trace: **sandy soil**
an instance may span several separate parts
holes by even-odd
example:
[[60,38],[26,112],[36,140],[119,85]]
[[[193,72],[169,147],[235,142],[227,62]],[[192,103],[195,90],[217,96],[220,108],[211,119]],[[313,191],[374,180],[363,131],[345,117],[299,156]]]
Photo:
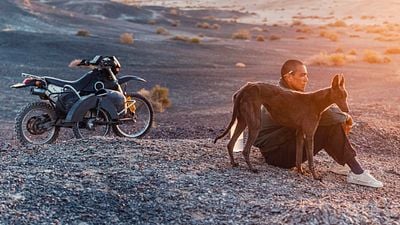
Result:
[[[400,145],[400,93],[398,89],[400,82],[399,55],[383,55],[388,48],[398,47],[398,24],[386,32],[368,32],[367,27],[352,25],[346,19],[347,27],[327,26],[329,20],[318,20],[321,25],[308,25],[310,20],[300,19],[306,25],[296,25],[284,18],[283,22],[276,26],[268,16],[267,25],[237,23],[251,15],[250,7],[236,12],[218,5],[199,9],[186,7],[177,12],[160,6],[128,6],[106,1],[69,1],[65,0],[43,1],[18,1],[6,0],[0,2],[0,9],[8,9],[0,14],[0,57],[1,89],[0,120],[3,125],[0,129],[1,158],[7,163],[2,164],[0,206],[8,213],[1,215],[0,223],[51,223],[55,218],[64,223],[97,223],[86,219],[73,204],[70,216],[77,219],[66,220],[60,200],[76,195],[82,197],[89,193],[70,191],[61,195],[48,193],[57,200],[44,203],[42,192],[32,192],[36,185],[17,186],[18,180],[13,178],[12,168],[18,168],[15,177],[35,177],[39,174],[32,170],[38,157],[31,158],[33,153],[50,154],[43,167],[56,167],[73,152],[75,146],[86,146],[85,141],[64,142],[72,138],[72,133],[65,129],[57,144],[33,150],[19,147],[13,132],[13,120],[21,107],[35,98],[26,91],[17,91],[7,87],[20,80],[19,73],[27,72],[73,80],[81,76],[86,71],[67,68],[68,63],[74,58],[88,58],[98,54],[118,56],[123,66],[121,74],[132,74],[144,77],[149,82],[144,85],[131,84],[132,90],[148,89],[158,84],[169,88],[172,105],[166,112],[157,114],[155,126],[136,151],[151,154],[152,160],[146,161],[145,157],[140,157],[147,171],[140,179],[158,179],[151,171],[151,165],[157,164],[153,173],[167,175],[168,165],[180,167],[174,160],[182,159],[190,164],[193,151],[205,152],[208,158],[202,161],[201,154],[195,162],[201,164],[201,168],[187,167],[188,173],[210,167],[212,171],[202,178],[199,188],[188,188],[186,194],[195,194],[209,188],[206,181],[224,180],[213,184],[229,191],[228,196],[249,184],[249,191],[262,192],[263,188],[258,185],[261,179],[266,182],[271,194],[280,192],[275,188],[282,185],[282,179],[289,184],[283,186],[290,195],[274,198],[266,194],[261,197],[280,203],[273,207],[269,202],[260,202],[256,194],[240,197],[240,201],[226,202],[227,196],[203,195],[197,204],[205,197],[203,210],[185,215],[185,210],[175,209],[177,223],[233,223],[229,218],[236,212],[221,210],[234,204],[251,204],[243,209],[235,208],[243,215],[254,216],[254,219],[235,219],[244,223],[329,223],[330,215],[339,224],[357,224],[374,223],[397,224],[400,218],[398,152]],[[248,81],[276,82],[281,65],[287,58],[296,58],[308,62],[310,80],[308,90],[315,90],[329,85],[333,73],[345,73],[350,106],[356,124],[350,136],[363,165],[386,185],[379,190],[345,184],[345,178],[326,172],[332,160],[323,154],[317,157],[319,170],[325,174],[326,183],[321,186],[307,177],[299,177],[289,171],[267,166],[255,148],[253,158],[262,171],[260,177],[248,174],[242,160],[239,170],[230,168],[223,140],[219,145],[210,145],[211,141],[226,125],[230,118],[232,93]],[[314,65],[312,57],[323,52],[348,52],[355,49],[355,62],[346,62],[341,66]],[[129,198],[135,198],[138,204],[132,204],[132,211],[124,211],[116,217],[121,218],[132,216],[132,220],[120,219],[118,223],[146,222],[150,215],[134,217],[146,200],[129,191]],[[105,139],[100,142],[91,140],[93,148],[110,144],[130,155],[130,141]],[[362,61],[365,49],[374,50],[382,56],[390,57],[391,62],[373,64]],[[356,10],[360,3],[356,1],[352,7],[361,16],[336,9],[330,14],[335,20],[352,15],[357,18],[376,9],[373,3],[368,10]],[[284,8],[273,0],[268,10],[301,11],[304,6],[300,4]],[[183,188],[198,179],[195,175],[177,186],[171,183],[164,187],[173,196],[175,189]],[[177,35],[195,37],[202,33],[200,45],[170,39]],[[250,40],[232,40],[232,34],[240,29],[252,30]],[[136,39],[133,45],[119,44],[119,35],[125,32],[133,33]],[[63,171],[47,178],[56,183],[63,179],[63,173],[73,169],[75,164],[69,164]],[[322,29],[337,33],[339,38],[336,42],[320,36]],[[220,25],[220,29],[202,29],[195,26],[201,21]],[[94,188],[94,183],[81,180],[71,178],[72,185]],[[53,215],[48,214],[44,208],[33,208],[33,199],[58,212]],[[212,212],[205,209],[214,205],[206,196],[225,199]],[[309,9],[313,12],[301,15],[325,17],[325,10]],[[80,28],[90,31],[90,37],[80,37],[75,35]],[[170,35],[157,35],[155,31],[161,26],[169,30]],[[387,25],[372,19],[362,19],[363,25],[369,21],[387,29]],[[163,154],[166,149],[174,149],[178,155],[170,156]],[[174,223],[166,216],[153,223]],[[38,220],[31,219],[29,212],[41,212]],[[80,207],[94,208],[96,201],[86,205],[79,202]],[[262,43],[255,40],[257,35],[262,35],[267,39]],[[184,204],[188,201],[197,201],[191,198],[185,198],[175,204]],[[307,216],[307,212],[318,212],[315,220]],[[175,203],[169,201],[161,209],[166,210]],[[234,67],[237,62],[245,63],[245,68]],[[146,187],[137,191],[147,197]],[[155,193],[161,201],[169,196]],[[81,160],[86,156],[78,154],[73,160]],[[254,212],[266,211],[272,218]],[[125,190],[119,187],[113,191],[120,194]],[[272,35],[279,36],[279,40],[268,40]],[[342,6],[342,1],[337,2],[330,7]],[[379,36],[394,40],[379,41]],[[310,191],[315,194],[314,201],[310,200]],[[29,194],[29,201],[19,196]],[[61,155],[50,157],[61,149]],[[156,20],[156,25],[149,24],[149,20]],[[177,176],[182,172],[175,170],[173,176]],[[227,181],[241,177],[232,184]],[[297,30],[310,28],[306,33]],[[171,26],[179,19],[179,26]],[[299,201],[292,201],[300,193]],[[60,191],[56,185],[50,188]],[[152,155],[156,148],[159,154]],[[104,168],[115,168],[110,164]],[[243,160],[239,153],[236,158]],[[133,179],[132,174],[125,179]],[[25,163],[32,159],[31,165]]]

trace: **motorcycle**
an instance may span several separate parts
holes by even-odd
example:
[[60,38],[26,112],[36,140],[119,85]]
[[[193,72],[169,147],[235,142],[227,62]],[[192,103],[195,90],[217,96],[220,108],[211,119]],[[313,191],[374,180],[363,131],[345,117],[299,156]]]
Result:
[[121,65],[115,56],[96,56],[90,60],[81,60],[75,66],[93,67],[91,71],[74,81],[69,81],[51,77],[22,73],[24,79],[22,83],[18,83],[10,86],[17,89],[31,87],[31,95],[37,95],[42,101],[33,102],[23,107],[17,116],[15,126],[16,136],[21,144],[32,144],[36,145],[52,143],[57,139],[61,127],[72,128],[75,138],[87,138],[91,136],[105,136],[112,130],[118,137],[141,138],[149,132],[153,122],[153,109],[151,103],[140,94],[126,91],[128,81],[147,82],[142,78],[130,75],[118,77]]

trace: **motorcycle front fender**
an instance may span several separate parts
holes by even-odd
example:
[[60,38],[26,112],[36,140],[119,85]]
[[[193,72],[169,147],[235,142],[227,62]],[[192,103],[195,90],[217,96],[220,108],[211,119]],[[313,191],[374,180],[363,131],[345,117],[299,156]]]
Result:
[[120,85],[125,83],[131,80],[135,80],[143,82],[147,82],[146,80],[137,76],[129,75],[125,75],[127,76],[123,76],[119,78],[118,77],[118,82]]
[[98,96],[94,94],[89,94],[91,95],[84,96],[77,101],[73,105],[66,116],[65,123],[75,123],[81,121],[85,115],[89,110],[97,107],[97,102],[100,101],[100,108],[107,112],[110,117],[110,120],[116,120],[118,119],[118,115],[117,110],[111,101],[104,97]]

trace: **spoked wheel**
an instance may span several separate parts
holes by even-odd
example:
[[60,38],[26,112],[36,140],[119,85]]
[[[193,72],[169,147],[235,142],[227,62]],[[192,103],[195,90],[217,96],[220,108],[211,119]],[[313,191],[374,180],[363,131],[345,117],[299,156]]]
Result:
[[45,102],[33,102],[24,107],[20,112],[16,118],[15,130],[17,135],[17,139],[19,140],[21,144],[33,144],[35,145],[46,144],[54,142],[58,136],[60,128],[55,126],[56,114],[54,108],[49,104]]
[[119,124],[113,126],[114,133],[119,136],[123,137],[136,138],[140,138],[147,134],[152,126],[153,118],[153,109],[150,102],[146,98],[139,94],[135,93],[128,93],[126,96],[127,99],[126,104],[126,113],[120,116]]
[[75,124],[73,128],[73,132],[76,138],[80,139],[81,138],[88,138],[94,136],[105,136],[109,133],[110,129],[110,125],[109,121],[110,121],[108,114],[104,110],[100,109],[97,114],[97,109],[92,109],[87,112],[86,113],[81,121]]

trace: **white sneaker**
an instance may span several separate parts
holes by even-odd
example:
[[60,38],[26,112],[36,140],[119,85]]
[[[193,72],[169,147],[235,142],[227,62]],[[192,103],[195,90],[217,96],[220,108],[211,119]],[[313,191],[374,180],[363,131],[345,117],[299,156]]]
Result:
[[383,187],[383,183],[377,180],[370,174],[368,170],[363,170],[365,171],[361,174],[354,174],[353,172],[349,172],[348,176],[347,177],[347,182],[350,183],[366,186],[377,188]]
[[330,167],[329,170],[330,172],[340,175],[348,175],[350,171],[350,169],[348,165],[346,164],[343,166],[339,164],[336,163]]

